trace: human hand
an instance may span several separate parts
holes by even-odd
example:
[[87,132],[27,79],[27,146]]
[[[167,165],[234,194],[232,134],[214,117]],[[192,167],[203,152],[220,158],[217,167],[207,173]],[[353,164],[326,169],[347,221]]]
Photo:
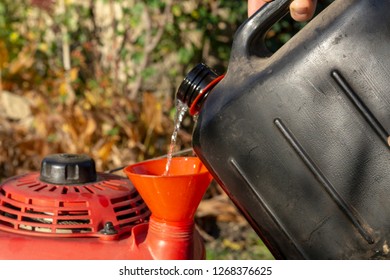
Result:
[[[302,22],[302,21],[306,21],[312,18],[314,14],[317,2],[317,0],[293,0],[290,6],[290,12],[291,16],[294,20]],[[274,0],[248,0],[248,16],[250,16],[266,3]]]

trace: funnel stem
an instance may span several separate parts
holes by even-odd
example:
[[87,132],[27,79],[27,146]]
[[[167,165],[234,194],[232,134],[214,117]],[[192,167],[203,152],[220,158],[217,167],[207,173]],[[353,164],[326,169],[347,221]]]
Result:
[[147,244],[150,253],[154,259],[167,260],[183,260],[194,259],[194,221],[182,222],[169,222],[156,218],[152,215],[150,219],[148,233],[145,242]]

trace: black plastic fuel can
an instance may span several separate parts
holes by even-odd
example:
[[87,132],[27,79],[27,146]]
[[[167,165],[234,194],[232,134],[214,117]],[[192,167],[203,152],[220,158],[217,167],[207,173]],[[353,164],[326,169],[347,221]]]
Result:
[[[390,145],[389,141],[390,125],[390,0],[336,0],[317,16],[275,53],[268,53],[264,40],[267,30],[287,12],[290,0],[276,0],[266,5],[244,23],[235,35],[226,76],[200,101],[197,123],[193,135],[194,150],[266,244],[277,259],[390,259]],[[185,100],[183,92],[177,96]],[[198,81],[194,88],[202,83]]]

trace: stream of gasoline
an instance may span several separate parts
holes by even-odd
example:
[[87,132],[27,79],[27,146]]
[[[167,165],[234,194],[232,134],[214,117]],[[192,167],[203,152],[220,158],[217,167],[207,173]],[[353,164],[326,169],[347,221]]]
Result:
[[180,129],[181,124],[183,120],[184,116],[188,109],[188,106],[184,103],[179,100],[177,100],[176,105],[176,113],[174,123],[174,129],[173,133],[171,137],[171,141],[167,155],[167,161],[164,176],[168,176],[169,175],[169,171],[172,159],[174,150],[176,146],[177,136]]

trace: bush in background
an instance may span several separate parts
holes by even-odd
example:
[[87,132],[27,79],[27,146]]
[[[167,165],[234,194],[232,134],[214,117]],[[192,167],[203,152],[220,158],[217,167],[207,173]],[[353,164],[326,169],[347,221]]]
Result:
[[[86,0],[82,1],[60,0],[53,2],[49,0],[5,0],[0,3],[0,29],[1,83],[2,89],[16,96],[23,97],[31,111],[25,116],[10,116],[4,113],[0,114],[0,178],[39,168],[39,162],[46,154],[62,152],[91,154],[96,160],[100,171],[166,153],[169,142],[174,112],[174,94],[185,73],[197,63],[203,60],[220,70],[226,67],[233,32],[245,18],[246,6],[240,1],[223,1],[201,0],[193,1],[165,0]],[[189,145],[190,134],[184,128],[178,149]],[[188,120],[185,126],[192,126]]]

